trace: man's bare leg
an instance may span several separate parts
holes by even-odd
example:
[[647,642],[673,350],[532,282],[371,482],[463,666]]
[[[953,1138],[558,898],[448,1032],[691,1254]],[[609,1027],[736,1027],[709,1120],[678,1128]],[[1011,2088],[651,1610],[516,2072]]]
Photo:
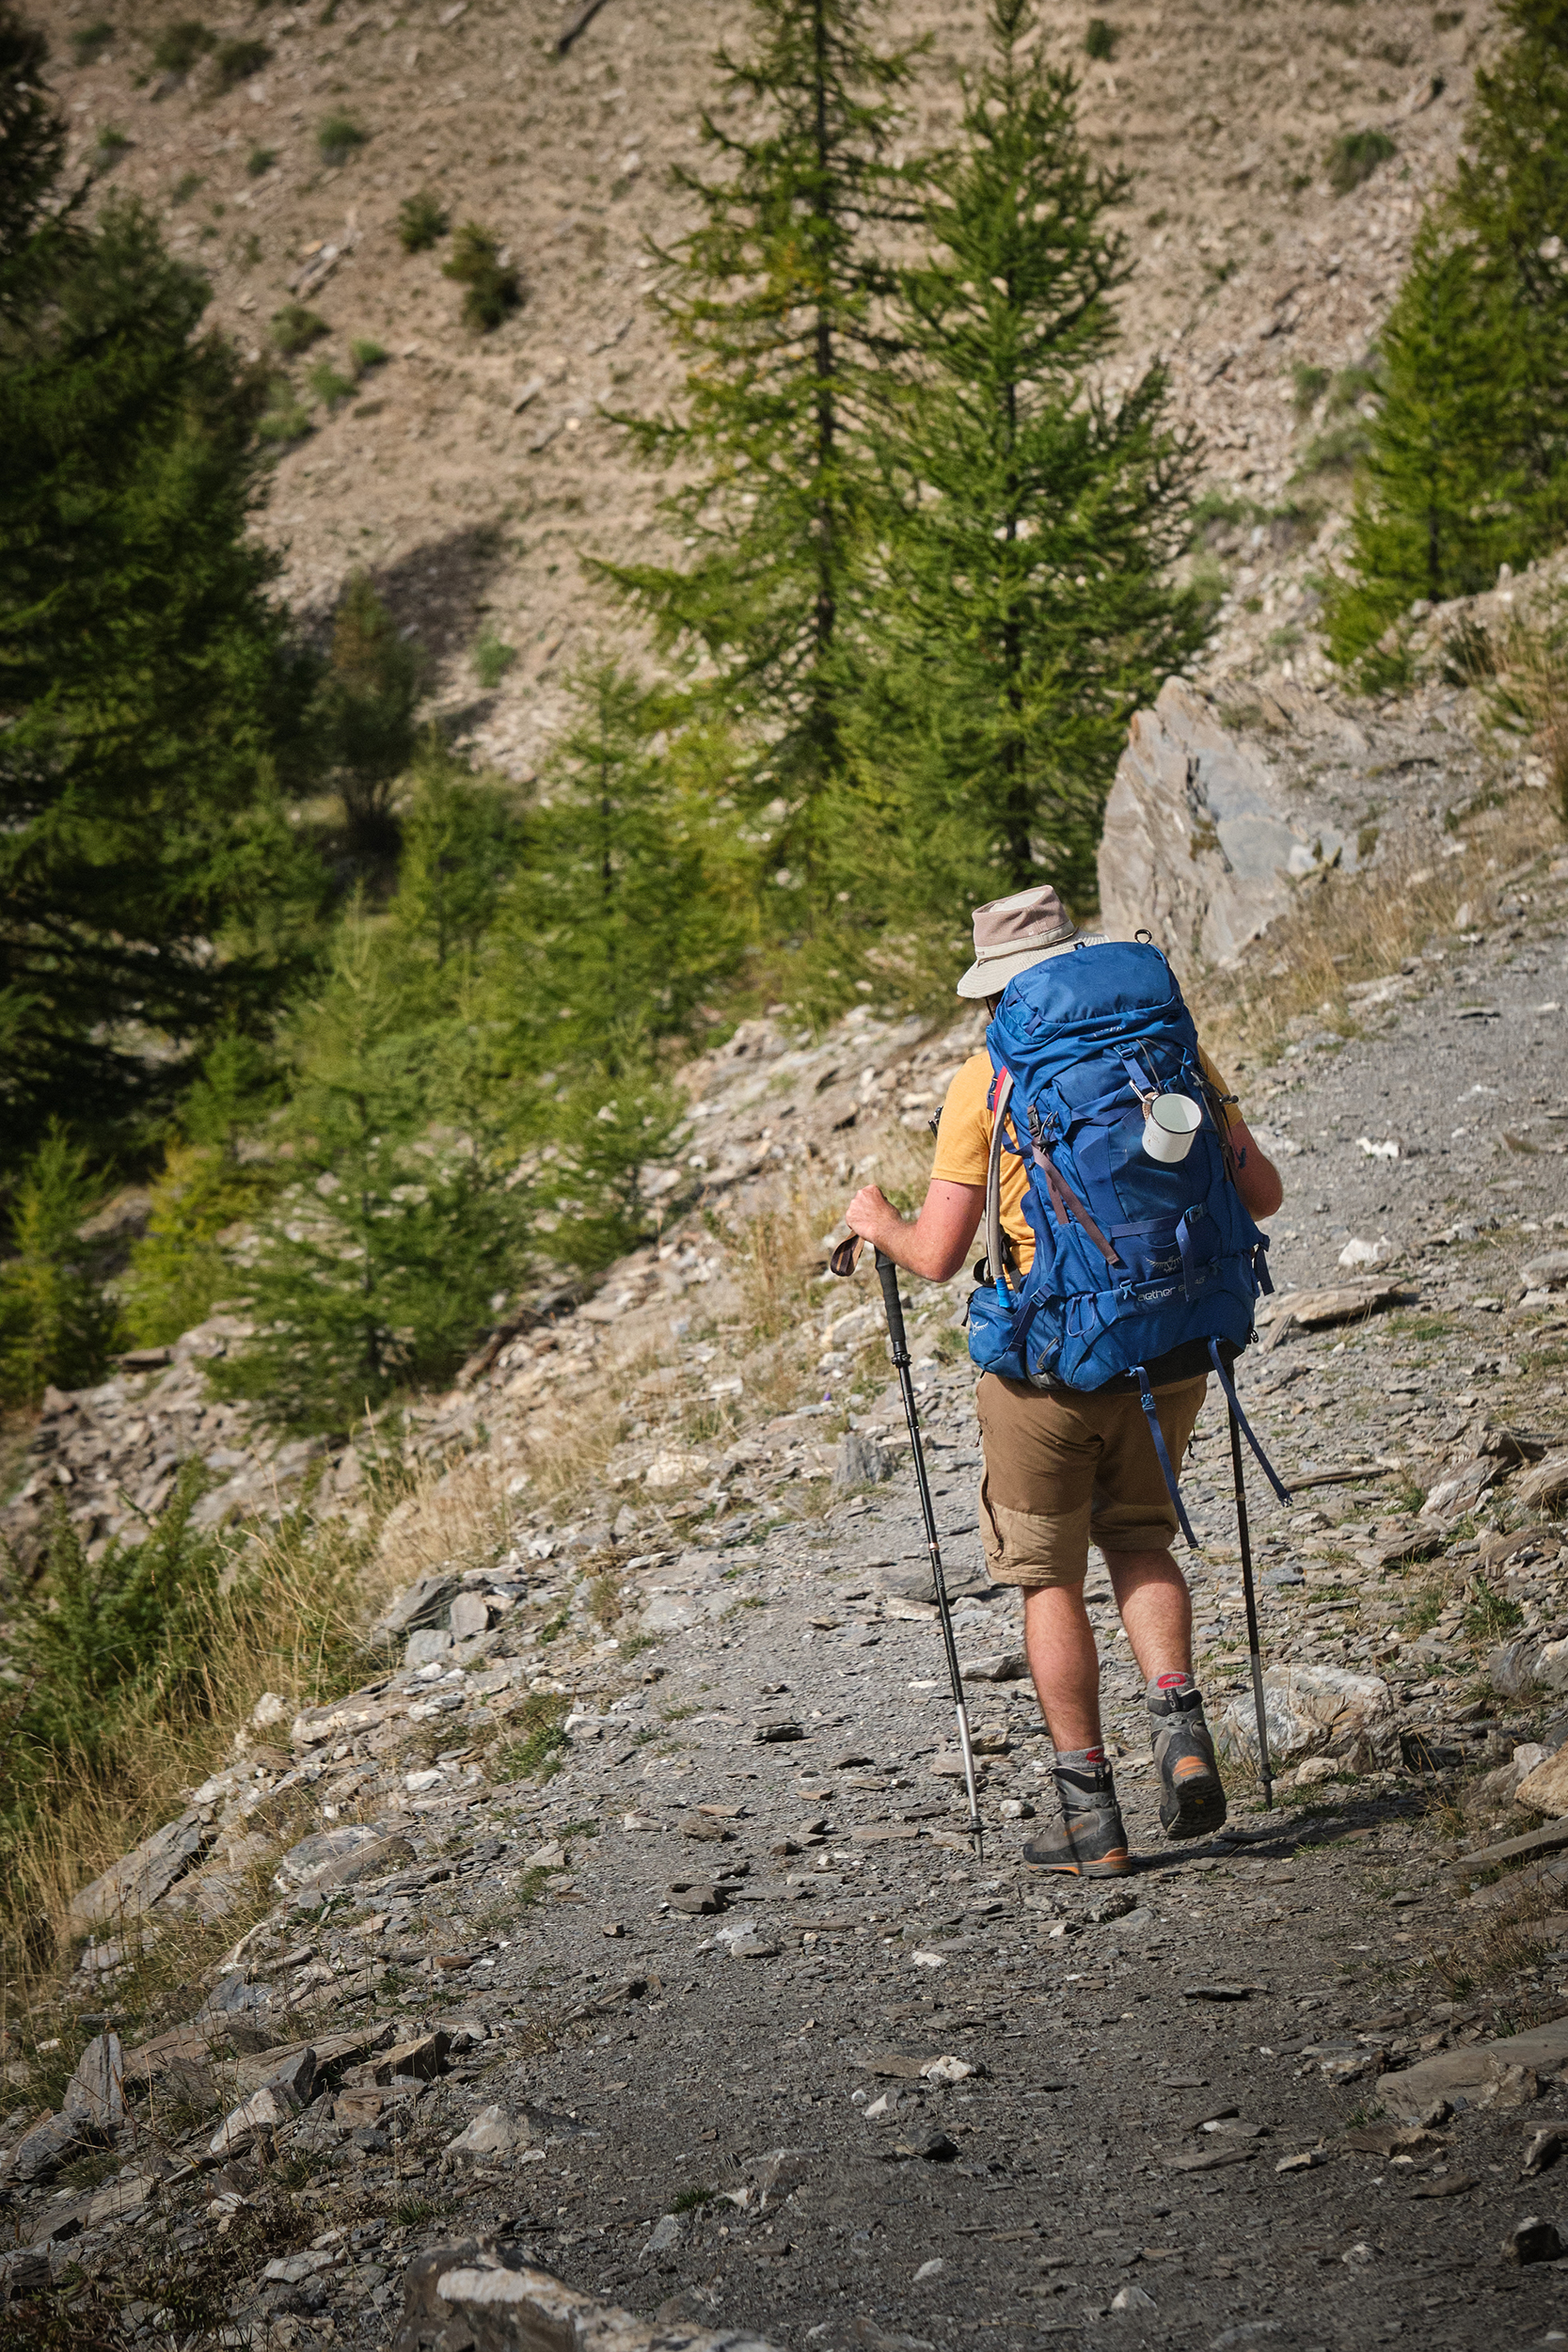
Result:
[[[1096,1643],[1080,1585],[1027,1589],[1024,1601],[1024,1647],[1041,1709],[1057,1750],[1073,1751],[1101,1745],[1102,1737],[1099,1697],[1100,1663]],[[1147,1683],[1165,1673],[1191,1675],[1191,1603],[1186,1582],[1168,1549],[1106,1554],[1113,1590],[1138,1664]]]
[[1192,1609],[1186,1581],[1168,1549],[1106,1553],[1107,1566],[1122,1620],[1144,1679],[1151,1722],[1151,1741],[1162,1783],[1161,1820],[1168,1835],[1178,1837],[1209,1835],[1226,1820],[1226,1801],[1201,1697],[1192,1673]]
[[1036,1587],[1025,1592],[1023,1616],[1025,1651],[1039,1705],[1057,1751],[1072,1751],[1100,1746],[1102,1738],[1099,1699],[1100,1663],[1094,1632],[1085,1609],[1081,1586]]
[[1188,1586],[1169,1549],[1105,1553],[1105,1560],[1117,1603],[1135,1658],[1147,1683],[1166,1673],[1192,1674],[1192,1610]]
[[1112,1771],[1103,1748],[1099,1700],[1100,1661],[1081,1586],[1030,1588],[1024,1595],[1024,1647],[1039,1702],[1055,1750],[1054,1777],[1064,1817],[1025,1843],[1025,1859],[1037,1867],[1093,1877],[1125,1875],[1130,1866]]

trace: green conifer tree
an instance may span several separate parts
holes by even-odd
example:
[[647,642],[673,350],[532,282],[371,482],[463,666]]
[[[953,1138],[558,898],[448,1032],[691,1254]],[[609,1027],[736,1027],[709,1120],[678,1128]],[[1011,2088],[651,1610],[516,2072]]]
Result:
[[472,1007],[458,1004],[448,1018],[432,1023],[388,980],[388,961],[374,929],[356,906],[341,925],[325,986],[298,1019],[293,1038],[293,1085],[280,1138],[288,1144],[287,1181],[234,1281],[255,1327],[253,1339],[217,1369],[225,1392],[253,1397],[283,1426],[338,1431],[399,1388],[448,1379],[521,1272],[528,1248],[527,1197],[509,1183],[515,1165],[487,1110]]
[[578,1264],[603,1264],[635,1241],[646,1222],[641,1169],[663,1151],[685,1107],[662,1075],[670,1046],[698,1028],[704,997],[736,969],[747,942],[751,888],[730,886],[739,867],[730,815],[714,787],[725,746],[665,693],[652,693],[610,662],[579,673],[574,683],[578,712],[545,776],[540,807],[529,823],[526,859],[498,920],[486,987],[517,1140],[542,1153],[536,1188],[554,1227],[551,1250]]
[[123,1293],[126,1330],[135,1345],[156,1346],[169,1344],[237,1293],[231,1243],[234,1229],[258,1213],[280,1182],[277,1164],[257,1141],[256,1129],[280,1098],[277,1073],[269,1055],[253,1039],[232,1032],[218,1041],[207,1057],[200,1075],[181,1103],[177,1132],[166,1147],[164,1166],[151,1185],[148,1229],[132,1249]]
[[539,807],[529,822],[525,862],[498,924],[494,967],[498,1011],[508,1023],[506,1061],[519,1073],[641,1070],[662,1041],[687,1036],[705,994],[736,967],[746,938],[745,920],[714,885],[729,850],[726,825],[710,788],[701,729],[687,735],[670,697],[646,689],[615,663],[587,667],[572,681],[578,712],[545,772]]
[[1488,342],[1499,323],[1509,326],[1514,347],[1509,379],[1515,397],[1501,471],[1511,472],[1515,452],[1524,479],[1520,490],[1532,553],[1559,542],[1568,531],[1568,0],[1504,0],[1498,15],[1513,37],[1492,67],[1480,69],[1450,209],[1459,231],[1477,242],[1494,285],[1494,299],[1477,323],[1478,341]]
[[716,178],[681,169],[676,183],[698,208],[698,227],[669,251],[657,301],[688,370],[681,418],[626,420],[641,453],[683,484],[664,501],[667,521],[692,552],[684,566],[621,564],[603,568],[655,621],[661,642],[707,655],[722,708],[755,720],[765,745],[766,797],[781,796],[787,808],[774,860],[819,894],[823,809],[845,774],[845,708],[857,671],[847,621],[857,558],[867,384],[885,350],[873,312],[888,276],[878,245],[889,224],[914,216],[891,151],[911,53],[879,50],[868,34],[881,0],[752,0],[758,47],[746,61],[719,51],[725,98],[750,118],[744,129],[705,111],[701,135],[721,166]]
[[476,778],[465,763],[447,752],[432,730],[415,761],[409,807],[404,822],[397,893],[388,911],[394,933],[411,953],[425,959],[434,972],[445,974],[453,963],[476,964],[508,882],[523,852],[524,828],[497,787]]
[[1399,673],[1403,658],[1396,640],[1386,652],[1378,644],[1411,602],[1471,593],[1489,584],[1500,561],[1524,562],[1560,541],[1568,528],[1568,0],[1505,0],[1499,15],[1513,37],[1492,68],[1479,71],[1457,180],[1432,206],[1418,231],[1408,274],[1382,339],[1379,401],[1354,510],[1348,574],[1331,583],[1325,605],[1330,648],[1338,661],[1359,663],[1368,681]]
[[1092,164],[1079,133],[1072,74],[1045,64],[1029,40],[1037,20],[1029,0],[991,0],[990,61],[964,91],[961,140],[931,167],[927,222],[934,256],[899,276],[897,328],[911,357],[879,435],[892,501],[880,538],[881,580],[867,605],[886,654],[882,690],[865,702],[862,761],[894,777],[910,863],[933,905],[996,895],[1049,878],[1069,896],[1091,896],[1101,814],[1131,711],[1191,657],[1206,632],[1198,598],[1172,584],[1168,567],[1188,538],[1193,455],[1168,421],[1166,374],[1156,365],[1117,400],[1099,381],[1117,334],[1111,296],[1130,273],[1125,242],[1108,217],[1129,192],[1127,174]]
[[321,755],[342,801],[350,849],[356,856],[379,861],[396,855],[398,833],[391,807],[392,787],[413,760],[417,742],[416,709],[424,687],[424,666],[416,648],[401,636],[391,614],[366,573],[350,577],[335,617],[329,661],[317,689],[313,715]]
[[1380,342],[1379,402],[1357,485],[1351,526],[1349,572],[1331,580],[1324,601],[1328,644],[1337,661],[1361,661],[1370,678],[1388,667],[1375,644],[1414,602],[1474,594],[1493,584],[1500,562],[1527,557],[1532,535],[1524,456],[1513,423],[1521,406],[1520,349],[1513,316],[1499,302],[1499,284],[1471,242],[1459,240],[1441,218],[1428,217],[1418,233],[1413,259]]
[[263,489],[257,429],[265,386],[220,336],[200,331],[206,283],[166,253],[152,221],[134,207],[111,205],[90,229],[71,217],[70,197],[49,179],[60,149],[38,105],[37,49],[0,21],[0,124],[18,210],[0,233],[0,1120],[10,1152],[33,1150],[55,1115],[109,1141],[138,1133],[179,1089],[191,1050],[235,1018],[258,1018],[290,971],[289,928],[320,890],[321,875],[280,804],[282,763],[297,749],[304,683],[270,586],[278,566],[249,528]]
[[58,187],[66,149],[66,127],[45,83],[48,45],[44,35],[8,5],[0,5],[0,317],[11,317],[25,307],[40,261],[40,241],[45,233],[52,249],[72,232],[75,202],[60,201]]
[[35,1406],[49,1383],[66,1389],[82,1388],[101,1377],[115,1342],[118,1310],[104,1289],[80,1229],[103,1188],[89,1176],[86,1155],[58,1125],[51,1127],[20,1173],[11,1211],[11,1255],[0,1263],[0,1405]]

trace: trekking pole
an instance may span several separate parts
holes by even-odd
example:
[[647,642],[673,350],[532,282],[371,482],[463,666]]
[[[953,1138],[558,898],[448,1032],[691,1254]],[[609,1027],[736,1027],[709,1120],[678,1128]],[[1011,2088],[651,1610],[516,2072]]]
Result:
[[1266,1809],[1272,1809],[1272,1774],[1268,1741],[1260,1646],[1244,1484],[1241,1421],[1234,1405],[1228,1412],[1234,1486],[1252,1679],[1262,1778]]
[[[877,1248],[875,1262],[883,1295],[892,1354],[904,1406],[930,1560],[935,1596],[951,1684],[965,1780],[970,1826],[977,1861],[983,1862],[983,1830],[979,1812],[971,1730],[958,1661],[933,1506],[924,1457],[911,1371],[911,1360],[898,1290],[898,1267],[889,1256]],[[833,1273],[846,1276],[853,1272],[861,1245],[858,1235],[834,1249],[831,1263]]]

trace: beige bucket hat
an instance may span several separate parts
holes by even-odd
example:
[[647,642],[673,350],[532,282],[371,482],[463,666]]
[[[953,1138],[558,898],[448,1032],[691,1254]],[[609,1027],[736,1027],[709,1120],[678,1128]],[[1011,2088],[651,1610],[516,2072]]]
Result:
[[1013,977],[1042,961],[1099,937],[1082,932],[1052,886],[1043,884],[974,908],[973,918],[974,961],[958,983],[957,993],[963,998],[982,998],[1000,993]]

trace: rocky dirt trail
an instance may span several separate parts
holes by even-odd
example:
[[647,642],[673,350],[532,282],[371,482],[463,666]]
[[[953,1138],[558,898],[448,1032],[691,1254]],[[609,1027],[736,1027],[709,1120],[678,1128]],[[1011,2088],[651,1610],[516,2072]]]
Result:
[[[1117,1887],[1036,1883],[1019,1851],[1049,1792],[1050,1750],[1018,1658],[1017,1600],[986,1585],[974,1527],[977,1439],[953,1290],[910,1285],[916,1375],[984,1771],[985,1859],[969,1849],[910,1470],[870,1279],[834,1288],[812,1253],[854,1175],[917,1180],[929,1105],[974,1036],[866,1014],[816,1041],[756,1025],[691,1074],[706,1199],[586,1303],[562,1302],[498,1341],[410,1429],[443,1472],[400,1506],[397,1557],[425,1568],[383,1620],[389,1665],[356,1692],[295,1716],[274,1698],[182,1815],[78,1898],[68,1927],[87,1939],[64,2007],[19,2021],[0,2178],[11,2305],[41,2317],[60,2291],[124,2303],[123,2340],[421,2347],[722,2339],[845,2347],[1006,2344],[1524,2346],[1560,2335],[1568,2044],[1568,867],[1546,852],[1491,884],[1482,923],[1359,987],[1354,1024],[1302,1019],[1283,1058],[1241,1086],[1287,1177],[1265,1343],[1245,1363],[1244,1402],[1297,1497],[1286,1515],[1251,1481],[1278,1802],[1265,1814],[1255,1777],[1227,1447],[1212,1400],[1187,1472],[1202,1678],[1231,1754],[1231,1824],[1197,1850],[1160,1840],[1139,1685],[1097,1570],[1106,1703],[1139,1869]],[[206,1919],[238,1939],[181,1985],[144,1970]],[[549,1432],[566,1430],[588,1462],[569,1505],[537,1501]],[[96,2036],[40,2122],[46,2014],[68,2055]],[[331,1509],[364,1510],[354,1448],[333,1466]],[[758,1234],[794,1282],[766,1317]],[[59,1399],[43,1431],[129,1408]]]

